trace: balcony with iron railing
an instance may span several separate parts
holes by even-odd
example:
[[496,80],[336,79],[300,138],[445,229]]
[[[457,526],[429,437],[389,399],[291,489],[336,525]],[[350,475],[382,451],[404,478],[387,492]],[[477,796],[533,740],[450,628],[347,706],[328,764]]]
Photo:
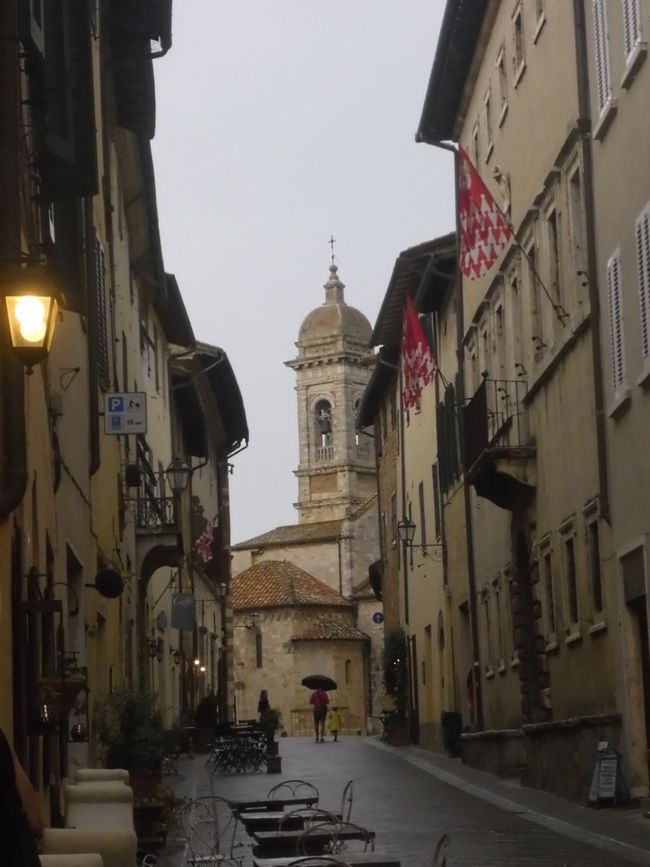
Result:
[[151,466],[144,452],[139,450],[138,455],[138,466],[140,478],[140,482],[134,504],[135,510],[136,531],[140,533],[176,533],[179,525],[177,503],[177,496],[169,495],[164,472],[156,473]]
[[522,380],[493,380],[486,377],[464,409],[464,447],[465,469],[468,480],[475,488],[479,496],[485,497],[503,508],[512,509],[521,497],[531,496],[536,483],[535,472],[536,449],[530,438],[525,400],[528,385]]

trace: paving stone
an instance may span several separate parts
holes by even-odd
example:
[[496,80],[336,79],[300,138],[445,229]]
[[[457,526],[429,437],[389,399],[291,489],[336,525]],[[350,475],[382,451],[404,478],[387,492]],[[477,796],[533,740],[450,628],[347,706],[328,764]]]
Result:
[[[443,833],[450,835],[449,867],[533,867],[623,867],[630,864],[650,864],[650,826],[638,810],[595,810],[568,803],[545,793],[531,790],[470,769],[456,761],[415,747],[389,748],[375,738],[355,737],[318,745],[308,738],[281,738],[282,774],[209,775],[203,755],[177,763],[180,774],[164,780],[176,793],[190,798],[211,794],[232,798],[263,797],[271,786],[284,779],[299,778],[310,781],[319,789],[321,807],[339,811],[343,787],[350,778],[355,782],[352,820],[376,831],[376,848],[399,857],[404,867],[431,867],[435,844]],[[160,856],[159,867],[184,867],[182,847],[170,845]],[[245,856],[244,867],[252,866],[251,839],[239,832],[235,853]]]

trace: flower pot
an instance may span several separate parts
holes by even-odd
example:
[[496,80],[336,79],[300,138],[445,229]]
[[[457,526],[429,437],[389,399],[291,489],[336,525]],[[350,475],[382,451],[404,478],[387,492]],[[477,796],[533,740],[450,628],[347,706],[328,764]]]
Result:
[[279,753],[279,746],[278,742],[274,740],[270,740],[267,744],[267,756],[277,756]]
[[266,759],[267,769],[267,773],[271,774],[280,773],[283,771],[281,765],[282,761],[282,757],[278,755],[268,755],[267,753]]

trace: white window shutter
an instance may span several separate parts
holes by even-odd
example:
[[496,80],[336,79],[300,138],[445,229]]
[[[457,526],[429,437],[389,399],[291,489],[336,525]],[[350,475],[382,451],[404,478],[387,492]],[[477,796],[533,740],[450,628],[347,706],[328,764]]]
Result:
[[639,0],[622,0],[623,8],[624,42],[625,56],[628,61],[636,46],[641,40],[642,35],[641,20],[641,16]]
[[612,379],[614,391],[618,391],[625,382],[625,368],[622,299],[620,252],[616,251],[611,257],[607,265],[607,276],[609,300],[611,348],[612,352]]
[[596,73],[599,111],[603,111],[611,95],[611,74],[606,7],[606,0],[593,0],[595,47]]
[[636,223],[636,241],[641,327],[641,345],[643,358],[650,358],[650,206],[648,204]]

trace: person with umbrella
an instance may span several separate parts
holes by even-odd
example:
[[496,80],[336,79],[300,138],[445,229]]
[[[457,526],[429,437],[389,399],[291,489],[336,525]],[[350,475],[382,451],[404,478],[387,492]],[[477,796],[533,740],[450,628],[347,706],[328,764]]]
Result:
[[310,702],[313,708],[315,739],[316,743],[324,743],[325,725],[329,703],[329,699],[326,689],[336,689],[336,684],[332,679],[321,675],[314,675],[303,678],[302,684],[314,690],[310,697]]

